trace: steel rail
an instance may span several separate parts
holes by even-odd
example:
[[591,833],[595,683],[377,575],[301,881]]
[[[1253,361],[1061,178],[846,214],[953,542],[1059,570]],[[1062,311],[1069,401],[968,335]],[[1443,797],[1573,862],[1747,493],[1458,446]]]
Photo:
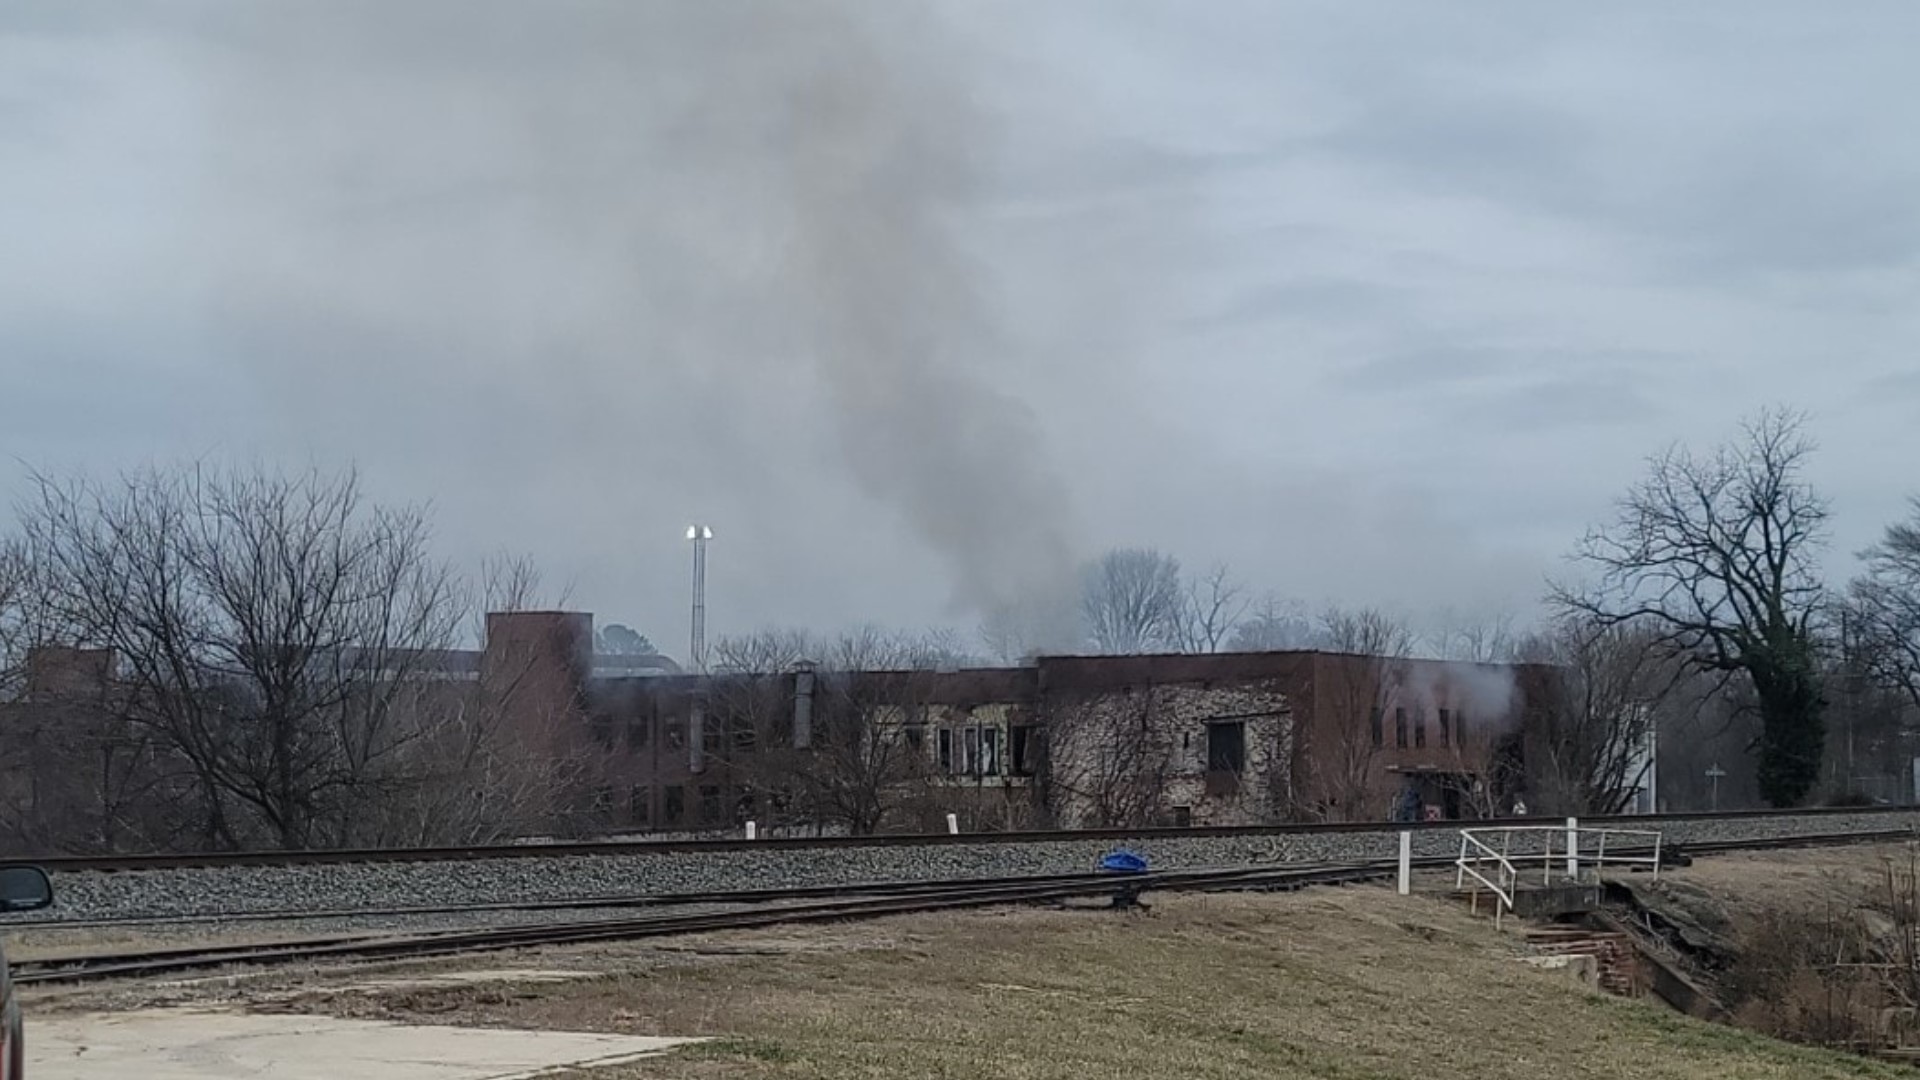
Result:
[[794,900],[882,894],[894,895],[936,891],[964,885],[1027,884],[1082,881],[1091,875],[1083,873],[984,878],[885,880],[755,889],[609,894],[599,896],[381,908],[278,909],[231,912],[199,912],[183,914],[136,915],[83,919],[0,917],[0,931],[28,929],[86,929],[145,925],[343,919],[379,917],[390,918],[447,915],[669,907],[714,904],[763,904]]
[[[430,958],[527,947],[588,943],[773,925],[838,921],[887,915],[1104,896],[1128,901],[1147,891],[1188,891],[1303,888],[1310,885],[1376,880],[1396,873],[1394,860],[1306,866],[1275,863],[1217,869],[1171,870],[1128,875],[1103,873],[929,882],[876,883],[874,895],[816,903],[772,904],[726,912],[675,914],[394,934],[352,934],[232,946],[186,946],[127,953],[70,955],[39,958],[16,963],[14,981],[22,984],[84,981],[306,960],[337,959],[377,960]],[[1913,839],[1914,829],[1725,840],[1671,846],[1674,857]],[[1413,859],[1415,869],[1441,869],[1454,864],[1451,855]],[[756,890],[744,895],[765,895],[776,890]]]
[[[1400,823],[1368,820],[1359,822],[926,834],[889,834],[839,837],[731,838],[683,840],[617,840],[398,848],[217,852],[134,855],[2,855],[0,862],[32,862],[52,872],[102,871],[113,872],[165,869],[302,866],[365,863],[456,861],[617,855],[641,856],[750,850],[761,851],[1110,841],[1141,841],[1218,838],[1442,831],[1460,828],[1460,821]],[[1899,806],[1742,811],[1582,818],[1595,825],[1657,825],[1671,823],[1884,815],[1920,812],[1920,806]],[[1487,826],[1541,824],[1542,817],[1476,819],[1475,824]]]
[[[414,917],[650,908],[721,904],[765,904],[804,899],[936,892],[956,887],[1081,881],[1090,875],[1076,873],[985,878],[885,880],[755,889],[691,891],[667,893],[620,894],[464,904],[316,909],[286,908],[247,911],[133,915],[83,919],[0,917],[0,931],[29,930],[74,930],[134,926]],[[1899,829],[1686,843],[1669,842],[1665,847],[1676,859],[1690,852],[1699,854],[1894,841],[1915,837],[1914,830]],[[1617,850],[1635,855],[1645,848],[1629,846]]]
[[537,946],[576,944],[787,924],[825,922],[898,914],[1137,893],[1142,890],[1177,891],[1260,888],[1299,888],[1314,884],[1368,880],[1392,874],[1393,868],[1382,863],[1304,867],[1273,865],[1212,870],[1087,875],[1085,880],[961,887],[904,896],[889,895],[733,911],[389,935],[348,935],[220,947],[180,947],[131,953],[74,955],[27,960],[15,965],[15,983],[71,982],[173,973],[222,967],[323,959],[418,959]]

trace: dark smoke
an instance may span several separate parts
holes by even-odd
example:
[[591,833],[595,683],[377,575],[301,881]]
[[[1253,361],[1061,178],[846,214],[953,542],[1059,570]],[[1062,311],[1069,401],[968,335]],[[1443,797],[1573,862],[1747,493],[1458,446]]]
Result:
[[[999,375],[1015,352],[993,294],[999,275],[969,256],[966,233],[993,212],[999,121],[972,100],[985,75],[930,6],[882,3],[409,3],[340,3],[299,9],[245,9],[206,32],[221,48],[199,61],[218,132],[209,168],[234,229],[225,240],[218,295],[247,316],[223,322],[272,398],[305,412],[340,386],[426,384],[368,402],[431,400],[436,378],[463,391],[485,379],[498,415],[426,421],[510,431],[564,416],[543,438],[538,460],[503,453],[492,469],[540,476],[542,492],[586,490],[592,499],[647,507],[636,534],[661,533],[704,491],[730,509],[794,506],[793,482],[817,429],[829,433],[849,477],[946,561],[956,613],[1000,617],[1017,607],[1027,640],[1064,642],[1077,552],[1075,516],[1036,417]],[[644,459],[667,466],[680,489],[626,492],[617,465]],[[758,529],[721,533],[730,550],[773,564],[792,536],[771,536]],[[421,422],[418,411],[380,418],[358,401],[344,415],[373,431]],[[879,531],[845,523],[849,545]]]
[[[1012,393],[980,372],[1004,343],[990,295],[991,269],[970,258],[960,238],[970,217],[984,211],[995,141],[993,120],[970,102],[963,72],[910,47],[933,27],[892,22],[890,35],[855,17],[853,5],[768,8],[759,39],[784,42],[778,56],[755,55],[753,72],[735,72],[757,91],[751,107],[783,117],[778,143],[766,156],[782,173],[770,188],[786,201],[790,229],[775,248],[774,288],[794,305],[808,359],[818,373],[847,466],[865,492],[900,515],[952,568],[956,606],[980,616],[1020,620],[1031,643],[1063,644],[1070,633],[1076,548],[1069,493],[1051,463],[1037,417]],[[741,83],[714,89],[730,100]]]

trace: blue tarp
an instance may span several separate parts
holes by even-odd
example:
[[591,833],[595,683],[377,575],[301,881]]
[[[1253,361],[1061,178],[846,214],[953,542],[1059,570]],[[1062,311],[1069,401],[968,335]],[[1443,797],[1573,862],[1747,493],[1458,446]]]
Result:
[[1145,857],[1126,849],[1117,849],[1102,858],[1099,865],[1102,872],[1136,874],[1148,872],[1148,864]]

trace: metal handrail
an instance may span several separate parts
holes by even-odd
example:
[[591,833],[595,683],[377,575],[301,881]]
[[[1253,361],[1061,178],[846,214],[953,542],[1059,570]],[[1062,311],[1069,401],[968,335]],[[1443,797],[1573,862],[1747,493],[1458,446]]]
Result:
[[[1473,834],[1473,830],[1462,829],[1462,852],[1457,860],[1456,890],[1463,886],[1466,878],[1470,876],[1493,892],[1496,898],[1494,917],[1497,929],[1505,912],[1514,909],[1512,890],[1518,879],[1518,871],[1504,852],[1497,852]],[[1489,857],[1497,863],[1496,879],[1489,879],[1478,868]],[[1472,910],[1477,915],[1478,893],[1478,888],[1472,893]],[[1470,847],[1480,849],[1469,862]]]
[[[1662,834],[1654,829],[1580,828],[1574,818],[1565,825],[1496,826],[1461,829],[1462,845],[1456,864],[1456,888],[1463,888],[1469,876],[1492,891],[1496,898],[1496,926],[1504,913],[1514,909],[1515,892],[1521,876],[1521,866],[1537,858],[1541,861],[1543,886],[1552,883],[1557,856],[1564,861],[1563,879],[1580,881],[1583,865],[1591,866],[1595,879],[1606,865],[1650,866],[1657,881],[1661,862]],[[1514,834],[1540,834],[1544,841],[1540,851],[1517,855],[1511,850]],[[1609,840],[1635,838],[1652,842],[1623,850],[1617,840],[1609,853]],[[1490,860],[1496,864],[1495,877],[1490,879],[1481,869]],[[1555,837],[1565,837],[1566,845],[1556,854]],[[1500,837],[1498,850],[1490,842],[1495,833]],[[1473,893],[1473,907],[1477,914],[1478,888]]]

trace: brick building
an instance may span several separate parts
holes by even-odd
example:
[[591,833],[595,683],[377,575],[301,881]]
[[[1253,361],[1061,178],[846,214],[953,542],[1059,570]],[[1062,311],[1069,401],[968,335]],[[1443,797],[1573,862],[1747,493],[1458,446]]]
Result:
[[[1237,824],[1301,818],[1376,819],[1411,805],[1454,818],[1504,812],[1523,772],[1524,730],[1540,669],[1303,652],[1107,657],[1045,656],[1023,667],[950,671],[836,672],[808,668],[761,674],[687,675],[663,657],[596,656],[592,615],[574,612],[490,614],[483,649],[411,657],[406,677],[447,684],[433,693],[497,711],[529,751],[557,762],[548,831],[564,833],[691,832],[733,828],[748,819],[770,826],[934,829],[953,813],[968,830],[1030,827]],[[35,693],[4,708],[17,732],[25,718],[47,713],[41,699],[74,702],[112,674],[105,654],[50,650],[32,670]]]
[[[792,784],[887,788],[882,827],[933,828],[952,812],[969,828],[1015,828],[1036,825],[1235,824],[1295,818],[1378,819],[1412,804],[1449,818],[1504,813],[1523,776],[1525,718],[1542,672],[1519,665],[1485,665],[1300,651],[1232,654],[1041,658],[1023,667],[937,672],[834,672],[802,670],[754,675],[599,674],[579,661],[532,664],[553,681],[527,710],[531,716],[576,715],[555,751],[583,754],[592,763],[575,806],[576,828],[592,831],[693,831],[733,827],[745,819],[807,825],[807,813],[774,800]],[[858,761],[828,738],[842,728],[886,733],[893,750],[862,746]],[[592,639],[590,619],[548,640],[560,646]],[[839,815],[814,807],[812,824],[832,826]],[[525,645],[534,638],[501,630],[496,637]]]

